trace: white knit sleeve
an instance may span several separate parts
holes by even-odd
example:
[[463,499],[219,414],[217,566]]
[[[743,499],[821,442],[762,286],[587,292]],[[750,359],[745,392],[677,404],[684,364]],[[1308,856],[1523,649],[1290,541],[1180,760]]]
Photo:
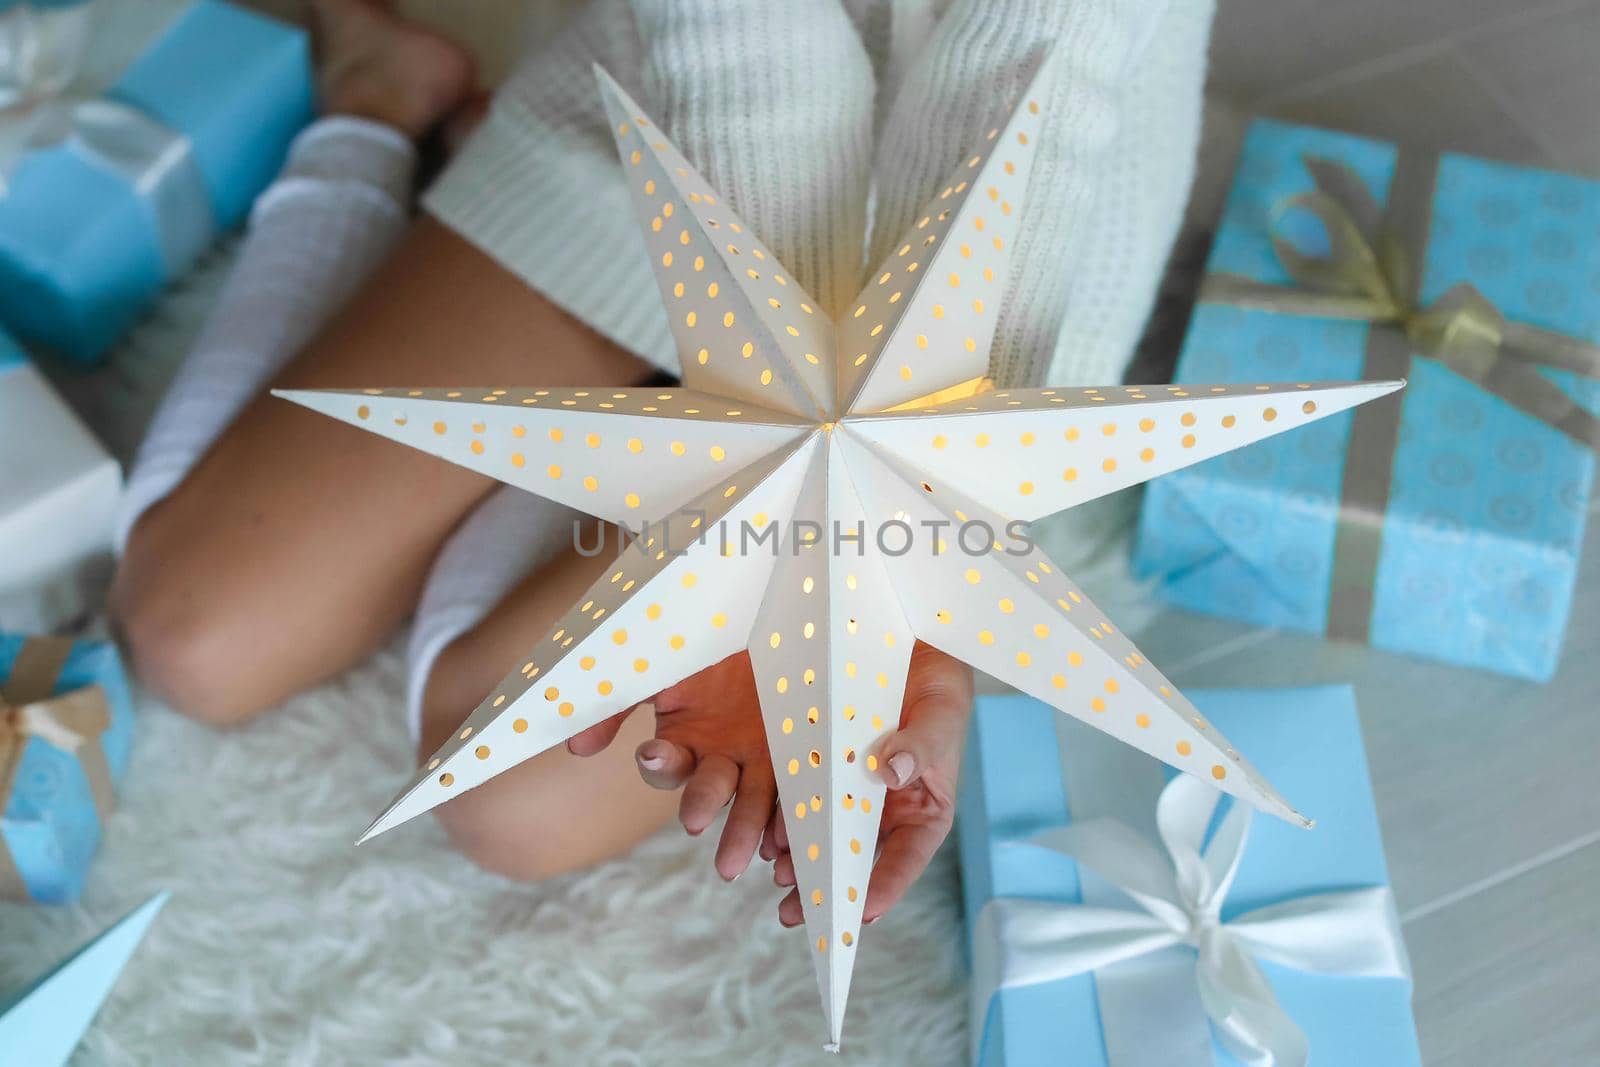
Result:
[[496,97],[490,116],[424,201],[431,212],[588,325],[661,368],[676,371],[676,357],[590,67],[599,61],[649,110],[684,152],[827,308],[847,302],[856,279],[869,173],[873,87],[870,67],[850,20],[834,0],[796,5],[769,5],[730,0],[685,4],[662,0],[602,0],[589,6],[563,34],[529,56]]
[[1011,272],[994,342],[991,373],[1005,385],[1118,381],[1123,373],[1150,305],[1192,175],[1211,0],[957,0],[933,30],[920,57],[900,82],[875,159],[876,218],[870,262],[878,262],[988,128],[1037,62],[1048,55],[1056,70],[1012,260]]

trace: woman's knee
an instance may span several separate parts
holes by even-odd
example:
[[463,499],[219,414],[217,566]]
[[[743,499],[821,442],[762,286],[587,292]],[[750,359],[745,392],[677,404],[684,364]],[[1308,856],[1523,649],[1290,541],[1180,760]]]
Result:
[[546,833],[547,818],[541,811],[540,791],[515,780],[536,774],[538,768],[526,763],[434,810],[454,849],[480,868],[515,881],[528,882],[544,880],[592,865],[608,857],[577,847],[564,835]]
[[251,653],[249,631],[261,621],[251,622],[251,605],[237,602],[222,591],[223,581],[207,579],[203,565],[172,532],[152,523],[148,514],[134,529],[111,591],[110,608],[113,623],[134,671],[144,685],[181,714],[215,726],[232,726],[246,721],[265,707],[255,678],[260,660]]

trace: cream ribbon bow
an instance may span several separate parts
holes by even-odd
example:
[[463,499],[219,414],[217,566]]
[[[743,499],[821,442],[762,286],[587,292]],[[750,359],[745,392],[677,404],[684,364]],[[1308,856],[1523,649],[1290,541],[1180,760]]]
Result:
[[[36,737],[77,758],[87,778],[97,812],[102,822],[109,816],[113,801],[110,771],[100,739],[111,723],[110,709],[104,688],[94,685],[58,694],[53,691],[73,644],[66,638],[31,638],[25,641],[10,667],[9,676],[0,681],[0,815],[6,811],[28,739]],[[4,839],[0,837],[0,899],[28,899],[27,888]]]
[[[1387,886],[1311,895],[1269,906],[1223,921],[1221,911],[1242,857],[1253,811],[1235,802],[1207,844],[1205,838],[1221,794],[1197,779],[1181,774],[1164,788],[1156,808],[1161,847],[1115,819],[1093,820],[1051,829],[1018,844],[1059,851],[1114,884],[1139,907],[1112,909],[1015,898],[992,899],[980,912],[974,937],[973,1019],[979,1024],[998,989],[1048,983],[1183,944],[1197,949],[1194,976],[1201,1004],[1224,1048],[1249,1067],[1305,1067],[1309,1052],[1306,1038],[1281,1007],[1258,961],[1265,960],[1308,972],[1349,977],[1410,977],[1392,893]],[[1102,1026],[1171,1026],[1172,1020],[1112,1020],[1102,1016]],[[982,1044],[982,1026],[974,1024],[973,1062]],[[1115,1067],[1170,1067],[1158,1060]]]

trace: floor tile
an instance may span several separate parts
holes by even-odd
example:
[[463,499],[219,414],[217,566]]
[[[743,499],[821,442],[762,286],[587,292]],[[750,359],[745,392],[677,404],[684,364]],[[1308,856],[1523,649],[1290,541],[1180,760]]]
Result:
[[1558,167],[1600,176],[1600,122],[1596,122],[1596,107],[1600,100],[1600,65],[1594,60],[1600,49],[1600,2],[1524,23],[1486,39],[1463,43],[1462,51],[1477,75],[1497,90],[1497,94],[1539,141]]
[[1594,1011],[1594,990],[1600,987],[1600,856],[1600,844],[1595,844],[1405,926],[1416,986],[1414,1005],[1425,1062],[1435,1067],[1568,1067],[1600,1061],[1600,1015]]
[[1569,8],[1573,3],[1508,3],[1504,0],[1345,0],[1334,3],[1319,0],[1220,0],[1213,33],[1211,80],[1217,90],[1246,102],[1346,71],[1380,57],[1470,36],[1515,19],[1532,7],[1540,10]]
[[1394,67],[1286,94],[1261,104],[1263,113],[1292,121],[1347,130],[1395,141],[1419,150],[1453,150],[1518,163],[1549,164],[1543,147],[1474,72],[1464,54],[1453,47],[1446,47]]

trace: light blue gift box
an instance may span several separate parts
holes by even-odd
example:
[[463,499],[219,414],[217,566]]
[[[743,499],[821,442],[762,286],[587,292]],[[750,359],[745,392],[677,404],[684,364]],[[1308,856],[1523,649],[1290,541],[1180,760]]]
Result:
[[[1223,920],[1270,904],[1323,892],[1386,885],[1388,879],[1353,693],[1347,686],[1296,689],[1190,691],[1196,706],[1300,809],[1317,820],[1311,831],[1257,814],[1239,868],[1222,913]],[[1016,843],[1072,820],[1061,755],[1064,745],[1096,746],[1109,759],[1132,759],[1151,766],[1164,779],[1178,773],[1027,696],[983,696],[977,701],[959,794],[957,823],[968,931],[976,930],[978,913],[992,899],[1010,897],[1073,904],[1081,902],[1078,866],[1062,854]],[[1409,979],[1321,977],[1263,961],[1262,967],[1284,1009],[1308,1038],[1312,1067],[1406,1067],[1421,1064],[1411,1010]],[[1027,1067],[1068,1063],[1089,1067],[1118,1067],[1108,1059],[1093,973],[1038,985],[1001,989],[989,1004],[980,1047],[981,1067]],[[1240,1067],[1239,1062],[1214,1042],[1213,1053],[1218,1067]]]
[[[1367,637],[1373,646],[1537,680],[1554,674],[1568,618],[1594,468],[1592,450],[1430,359],[1413,358],[1408,373]],[[1326,634],[1345,456],[1354,415],[1346,412],[1158,479],[1147,490],[1134,563],[1139,575],[1156,578],[1161,596],[1183,608],[1273,626]],[[1420,296],[1430,302],[1462,281],[1474,284],[1508,319],[1600,342],[1600,182],[1447,154],[1440,161]],[[1319,155],[1351,166],[1382,203],[1394,173],[1397,149],[1386,142],[1261,120],[1250,129],[1208,267],[1268,283],[1291,284],[1268,239],[1275,205],[1313,187],[1303,157]],[[1201,303],[1196,310],[1177,366],[1177,382],[1301,381],[1361,378],[1368,324]],[[1544,370],[1579,405],[1600,413],[1600,381]]]
[[[88,778],[77,756],[38,737],[25,738],[9,795],[0,797],[0,834],[30,898],[40,903],[68,903],[79,897],[103,831]],[[114,785],[120,782],[128,761],[134,728],[131,694],[118,653],[109,642],[75,641],[52,688],[58,695],[95,685],[104,690],[111,721],[104,733],[86,743],[100,745]],[[0,686],[7,682],[27,637],[0,633]]]
[[[98,359],[190,262],[170,262],[173,250],[150,199],[71,140],[29,153],[12,170],[9,192],[0,196],[0,320],[19,334],[83,363]],[[190,231],[222,232],[242,223],[255,197],[279,171],[292,137],[312,116],[313,98],[307,38],[302,31],[217,0],[199,0],[176,20],[107,91],[104,98],[130,105],[187,138],[205,197],[187,197],[178,205]],[[188,260],[198,248],[192,236],[181,259]]]

